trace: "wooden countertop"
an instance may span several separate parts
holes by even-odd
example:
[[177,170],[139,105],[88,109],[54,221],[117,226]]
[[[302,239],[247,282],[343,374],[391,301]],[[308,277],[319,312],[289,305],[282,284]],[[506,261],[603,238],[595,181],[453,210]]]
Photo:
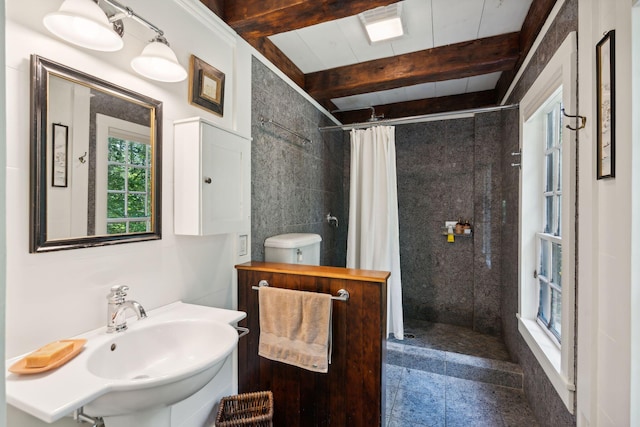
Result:
[[243,264],[236,265],[235,268],[239,270],[243,270],[260,271],[274,273],[281,273],[321,277],[350,280],[374,282],[386,282],[391,272],[370,270],[353,269],[338,267],[277,263],[255,261],[251,261]]

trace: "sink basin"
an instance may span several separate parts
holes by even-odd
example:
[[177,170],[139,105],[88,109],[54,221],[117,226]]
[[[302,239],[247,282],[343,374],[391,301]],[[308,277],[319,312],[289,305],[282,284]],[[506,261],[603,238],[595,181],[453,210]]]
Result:
[[[209,383],[222,370],[232,370],[224,364],[237,345],[239,336],[232,325],[247,316],[244,312],[184,303],[179,301],[149,311],[146,319],[129,321],[127,331],[107,334],[104,326],[72,338],[86,339],[85,347],[76,357],[57,369],[30,375],[19,375],[6,371],[5,379],[7,403],[48,423],[55,422],[82,408],[85,414],[95,417],[102,417],[107,427],[163,427],[171,425],[171,405],[189,397]],[[18,356],[7,361],[7,367],[20,360],[23,356]]]
[[146,324],[142,321],[139,328],[115,334],[111,338],[92,350],[86,361],[87,370],[92,374],[109,382],[109,391],[84,406],[85,414],[105,417],[143,411],[154,407],[172,405],[190,396],[207,384],[218,372],[228,356],[236,346],[238,339],[236,330],[228,324],[208,319],[188,319]]

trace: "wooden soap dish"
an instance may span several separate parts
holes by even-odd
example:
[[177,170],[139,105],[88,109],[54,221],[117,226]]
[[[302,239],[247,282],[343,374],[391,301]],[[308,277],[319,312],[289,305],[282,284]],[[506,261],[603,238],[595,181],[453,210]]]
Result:
[[18,374],[34,374],[48,371],[63,365],[81,352],[87,340],[85,339],[70,339],[66,340],[59,340],[62,342],[73,342],[73,347],[72,351],[61,358],[43,367],[31,368],[26,368],[26,360],[24,357],[7,369],[11,372]]

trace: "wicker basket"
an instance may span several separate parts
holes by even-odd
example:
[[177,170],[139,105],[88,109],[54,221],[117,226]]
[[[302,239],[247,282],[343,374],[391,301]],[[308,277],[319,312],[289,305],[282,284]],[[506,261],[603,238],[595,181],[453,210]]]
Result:
[[226,397],[221,400],[215,423],[216,427],[244,427],[248,426],[257,427],[272,427],[273,409],[273,396],[271,391],[265,391],[261,392],[247,393]]

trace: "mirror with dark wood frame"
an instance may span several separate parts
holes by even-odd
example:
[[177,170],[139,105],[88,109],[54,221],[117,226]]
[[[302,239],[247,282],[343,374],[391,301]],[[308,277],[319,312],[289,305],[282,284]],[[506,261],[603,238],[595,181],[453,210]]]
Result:
[[31,162],[30,166],[31,208],[30,253],[161,239],[161,143],[162,103],[158,101],[36,55],[31,56]]

